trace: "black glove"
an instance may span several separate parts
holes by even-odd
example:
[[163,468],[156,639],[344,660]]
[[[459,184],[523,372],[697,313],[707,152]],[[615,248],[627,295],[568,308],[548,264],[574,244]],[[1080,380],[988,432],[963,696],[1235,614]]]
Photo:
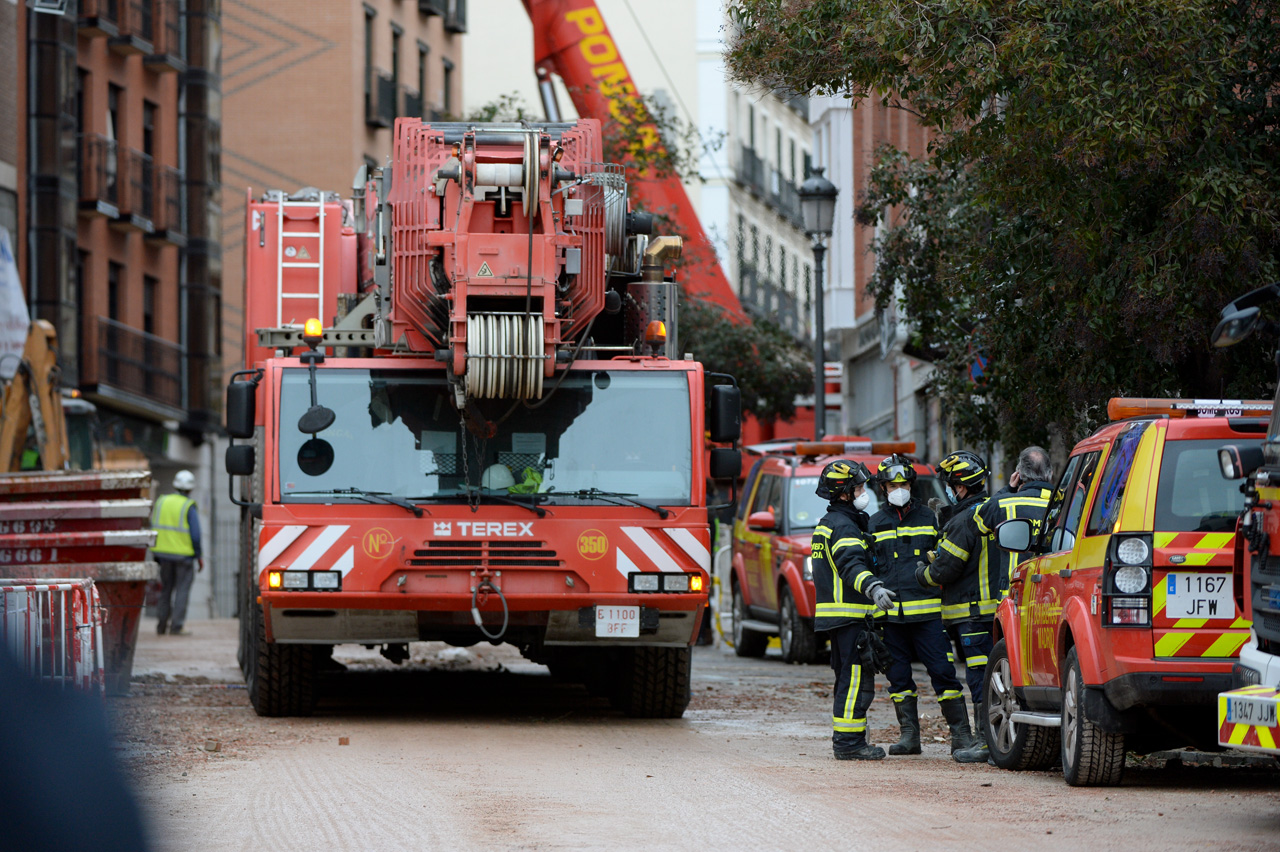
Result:
[[886,673],[892,662],[892,658],[880,634],[880,630],[871,617],[867,617],[864,630],[858,639],[855,648],[855,652],[861,665],[871,670],[871,672]]

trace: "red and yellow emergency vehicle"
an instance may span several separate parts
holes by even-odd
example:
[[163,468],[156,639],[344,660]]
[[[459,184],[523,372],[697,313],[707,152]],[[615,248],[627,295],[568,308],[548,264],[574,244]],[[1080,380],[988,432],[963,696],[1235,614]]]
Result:
[[675,286],[663,269],[679,252],[679,239],[649,236],[650,218],[630,211],[622,171],[603,164],[599,122],[592,120],[512,125],[478,125],[399,119],[391,166],[358,175],[352,203],[323,193],[270,194],[247,205],[246,364],[228,388],[228,432],[247,441],[229,448],[227,462],[242,509],[241,661],[254,708],[263,715],[306,714],[315,706],[315,669],[338,643],[378,645],[391,660],[404,660],[412,640],[509,643],[558,674],[589,683],[631,715],[678,717],[689,702],[691,649],[706,602],[709,576],[708,481],[738,476],[741,458],[731,447],[704,452],[704,439],[732,444],[740,428],[739,394],[730,377],[705,375],[698,361],[678,358]]
[[987,667],[985,700],[980,712],[994,762],[1009,769],[1047,768],[1060,760],[1066,780],[1073,785],[1108,785],[1120,782],[1127,750],[1143,752],[1188,745],[1214,746],[1212,722],[1219,692],[1232,684],[1232,670],[1250,627],[1237,601],[1233,561],[1236,520],[1245,498],[1219,471],[1218,450],[1228,444],[1257,445],[1264,435],[1270,403],[1191,400],[1113,399],[1107,408],[1112,421],[1075,447],[1058,483],[1042,528],[1036,532],[1027,520],[1007,520],[996,529],[999,546],[1035,554],[1014,571],[1009,596],[998,607],[994,648]]

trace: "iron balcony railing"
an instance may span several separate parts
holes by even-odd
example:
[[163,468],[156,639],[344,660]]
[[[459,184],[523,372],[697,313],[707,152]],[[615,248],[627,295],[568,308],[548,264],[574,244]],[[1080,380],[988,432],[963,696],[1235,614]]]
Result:
[[445,14],[447,10],[447,0],[418,0],[419,12],[424,15],[431,16],[441,16]]
[[120,168],[121,192],[118,206],[121,218],[130,217],[153,225],[155,217],[156,198],[154,174],[154,165],[150,156],[134,149],[120,148],[118,152]]
[[402,89],[403,99],[403,109],[400,114],[404,116],[415,118],[420,118],[424,117],[423,108],[424,104],[422,95],[417,91],[405,87]]
[[80,0],[77,12],[78,27],[85,35],[114,36],[119,33],[119,0]]
[[396,116],[396,88],[395,81],[391,74],[380,69],[370,68],[366,99],[366,123],[371,126],[380,127],[391,127]]
[[152,54],[153,48],[155,15],[152,0],[117,0],[118,23],[118,33],[109,39],[109,46],[115,52],[122,55]]
[[763,161],[749,145],[742,144],[735,174],[737,182],[757,195],[763,195],[765,177]]
[[750,315],[772,321],[798,339],[803,339],[806,323],[801,315],[799,299],[793,293],[764,278],[752,264],[743,264],[739,271],[739,295],[744,307]]
[[115,320],[98,316],[98,346],[97,382],[172,408],[182,408],[182,376],[183,358],[181,346],[155,335],[131,328]]
[[115,141],[98,134],[82,134],[80,138],[80,154],[78,166],[79,201],[81,209],[89,210],[106,215],[117,215],[120,192],[118,148]]
[[158,71],[171,71],[180,72],[186,70],[185,47],[182,30],[182,10],[178,0],[154,0],[154,39],[152,43],[152,53],[144,59],[148,67]]
[[445,30],[452,33],[465,33],[467,29],[467,0],[446,0],[446,11],[444,25]]
[[155,174],[154,228],[157,236],[175,243],[185,243],[186,229],[185,182],[183,174],[178,170],[170,166],[161,166],[156,169]]

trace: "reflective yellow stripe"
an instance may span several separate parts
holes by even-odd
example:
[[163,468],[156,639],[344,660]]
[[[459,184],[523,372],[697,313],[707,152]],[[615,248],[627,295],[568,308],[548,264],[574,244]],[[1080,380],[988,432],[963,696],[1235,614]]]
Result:
[[900,527],[897,532],[899,536],[922,535],[935,535],[937,532],[936,528],[931,526],[922,526],[920,527]]
[[1239,650],[1248,638],[1248,634],[1233,632],[1228,632],[1219,637],[1201,656],[1208,657],[1233,657],[1238,656]]
[[994,600],[983,600],[978,602],[979,604],[979,613],[985,615],[994,614],[998,607],[999,602]]
[[967,562],[970,556],[969,552],[957,546],[947,539],[943,539],[940,544],[940,547],[955,556],[959,559]]
[[890,693],[890,696],[894,703],[899,703],[907,697],[917,697],[917,693],[913,690],[909,690],[901,692],[895,693]]
[[865,549],[865,544],[861,539],[852,537],[838,540],[830,549],[833,553],[841,548],[849,546],[855,546],[859,549]]
[[1260,745],[1264,748],[1274,749],[1276,745],[1271,729],[1263,727],[1256,728]]
[[833,728],[834,732],[855,733],[865,732],[867,725],[865,717],[861,719],[839,719],[833,716]]
[[942,607],[942,614],[944,618],[951,619],[966,617],[970,614],[970,604],[966,601],[965,603],[944,605]]
[[844,719],[856,721],[861,721],[865,726],[865,718],[858,720],[854,720],[852,715],[860,685],[861,677],[861,666],[854,663],[851,667],[851,676],[844,709]]
[[877,542],[878,542],[894,538],[897,536],[897,531],[892,529],[874,532],[874,536]]
[[866,582],[871,579],[874,579],[874,574],[868,570],[859,573],[854,579],[854,587],[861,593],[863,592]]
[[863,617],[871,613],[874,609],[873,605],[868,604],[833,602],[835,603],[818,603],[816,607],[816,616],[821,617]]
[[986,665],[988,661],[988,657],[986,655],[970,656],[965,657],[966,666],[977,667]]
[[1193,638],[1194,633],[1170,632],[1163,635],[1155,644],[1155,657],[1169,657],[1176,656],[1178,651]]
[[958,699],[962,698],[962,690],[946,690],[938,697],[939,702]]
[[938,613],[941,612],[941,603],[939,598],[934,598],[922,600],[902,602],[901,607],[903,613],[911,615],[920,614]]

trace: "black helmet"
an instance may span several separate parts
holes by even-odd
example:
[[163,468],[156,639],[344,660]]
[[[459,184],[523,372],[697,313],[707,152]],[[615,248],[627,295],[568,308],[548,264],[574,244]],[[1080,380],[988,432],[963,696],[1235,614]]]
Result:
[[885,458],[879,465],[876,478],[880,483],[885,484],[896,482],[914,483],[917,478],[917,474],[910,459],[904,455],[894,454]]
[[964,485],[970,492],[982,490],[989,471],[981,457],[971,452],[962,450],[951,453],[939,462],[938,467],[945,482],[954,486],[958,484]]
[[856,486],[864,484],[872,478],[870,472],[861,462],[846,460],[837,460],[829,463],[822,469],[815,492],[819,497],[830,500],[836,499],[839,495],[847,493],[851,494]]

